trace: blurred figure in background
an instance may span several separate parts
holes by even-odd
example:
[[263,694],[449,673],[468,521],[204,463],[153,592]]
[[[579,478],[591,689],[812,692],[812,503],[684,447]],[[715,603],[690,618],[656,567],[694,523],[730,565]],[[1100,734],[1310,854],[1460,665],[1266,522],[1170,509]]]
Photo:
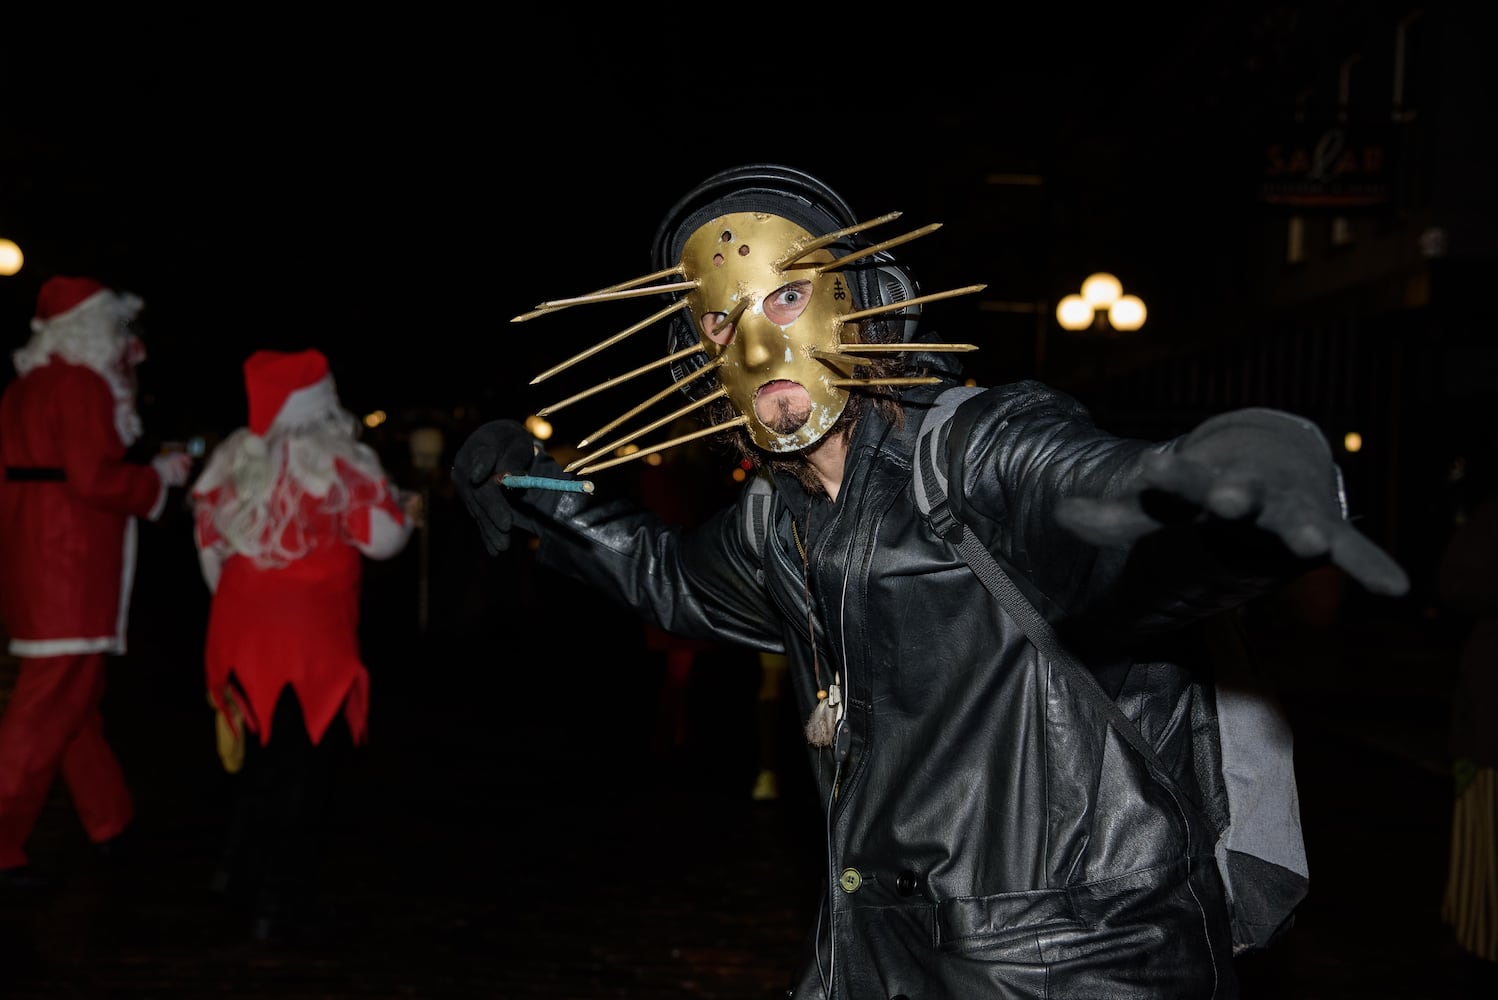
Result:
[[[709,445],[693,441],[682,447],[653,456],[640,467],[638,480],[641,502],[668,523],[685,527],[696,526],[737,492],[737,486],[727,474],[707,479],[700,471],[701,465],[712,464],[713,453]],[[688,638],[671,633],[647,621],[643,623],[645,649],[663,658],[664,671],[657,703],[656,726],[653,743],[658,755],[682,749],[688,744],[689,689],[692,671],[702,655],[712,652],[733,653],[737,651],[715,639]],[[669,433],[676,437],[697,429],[691,417],[681,417],[670,426]],[[729,465],[719,454],[718,468]]]
[[757,756],[758,769],[751,796],[755,801],[771,801],[779,799],[780,717],[789,659],[784,654],[760,651],[758,655],[760,671],[760,684],[756,700]]
[[1454,795],[1451,851],[1441,919],[1452,927],[1460,947],[1486,964],[1485,973],[1490,985],[1498,988],[1498,492],[1491,490],[1461,516],[1438,565],[1438,586],[1442,602],[1472,623],[1459,652],[1449,745],[1454,767]]
[[170,487],[185,485],[193,461],[184,453],[161,454],[145,464],[126,459],[128,450],[141,436],[135,369],[147,356],[136,327],[144,300],[88,277],[55,276],[41,286],[28,343],[12,355],[18,378],[6,388],[0,409],[0,613],[9,636],[8,651],[20,659],[19,675],[0,722],[0,884],[40,884],[24,848],[60,770],[87,836],[106,854],[116,850],[134,817],[134,803],[120,764],[106,740],[100,707],[105,687],[105,655],[125,653],[130,594],[135,572],[137,518],[159,519]]
[[[646,620],[643,624],[646,649],[664,659],[664,674],[658,698],[654,748],[660,755],[683,749],[689,745],[689,717],[693,707],[692,676],[694,667],[707,662],[717,672],[742,670],[745,677],[758,675],[753,718],[747,726],[753,729],[755,774],[749,797],[757,802],[779,799],[778,762],[785,656],[758,652],[715,639],[691,638],[675,635]],[[691,529],[736,498],[740,484],[730,475],[736,464],[732,452],[715,446],[711,440],[700,439],[649,457],[638,474],[642,504],[671,524]],[[672,423],[666,433],[671,439],[691,434],[699,426],[691,416],[682,416]],[[716,475],[703,476],[704,467],[720,470]],[[736,687],[726,678],[716,678],[730,689]]]
[[404,549],[421,514],[418,494],[401,501],[373,449],[358,440],[358,420],[341,406],[325,355],[314,349],[291,353],[257,350],[243,365],[249,412],[248,426],[235,431],[215,449],[192,490],[196,543],[205,580],[212,593],[205,657],[208,697],[215,710],[220,754],[238,786],[224,859],[213,888],[251,906],[253,936],[266,943],[291,942],[307,929],[306,908],[313,901],[316,852],[328,800],[342,757],[366,741],[370,677],[360,655],[358,636],[362,558],[387,559]]

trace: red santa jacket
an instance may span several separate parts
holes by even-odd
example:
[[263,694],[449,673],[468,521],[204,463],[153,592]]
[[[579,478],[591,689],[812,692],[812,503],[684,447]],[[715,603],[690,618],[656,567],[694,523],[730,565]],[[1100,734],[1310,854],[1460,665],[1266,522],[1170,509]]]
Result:
[[[226,698],[231,691],[249,729],[268,743],[275,704],[283,688],[291,686],[300,702],[310,739],[318,744],[342,704],[355,743],[364,743],[367,727],[369,677],[359,651],[358,634],[362,557],[387,558],[402,550],[414,527],[403,512],[370,449],[352,445],[351,454],[363,456],[362,468],[334,457],[330,479],[323,483],[297,482],[284,463],[270,493],[266,530],[250,537],[250,547],[275,557],[257,559],[235,550],[214,514],[233,505],[235,484],[225,469],[233,463],[216,455],[193,490],[196,541],[207,582],[213,590],[205,653],[206,678],[211,699],[228,720],[234,717]],[[240,431],[220,447],[230,453],[243,438]],[[271,439],[270,448],[291,448],[293,439]]]
[[116,401],[106,379],[89,368],[55,358],[11,382],[0,401],[0,550],[0,613],[9,635],[9,651],[16,656],[39,657],[85,652],[121,653],[125,650],[129,600],[135,570],[136,518],[157,519],[165,503],[167,488],[154,468],[125,460],[126,447],[116,426]]

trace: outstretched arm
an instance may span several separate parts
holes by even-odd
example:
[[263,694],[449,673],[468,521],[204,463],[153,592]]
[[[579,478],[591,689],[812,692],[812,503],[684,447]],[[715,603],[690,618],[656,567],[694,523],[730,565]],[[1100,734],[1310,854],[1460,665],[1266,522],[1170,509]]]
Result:
[[1098,499],[1074,496],[1059,502],[1056,519],[1073,534],[1100,547],[1127,547],[1165,527],[1220,522],[1254,526],[1281,542],[1286,550],[1308,567],[1328,560],[1374,594],[1401,595],[1409,589],[1408,575],[1391,557],[1348,522],[1340,475],[1324,436],[1309,420],[1272,409],[1243,409],[1210,418],[1167,449],[1142,456],[1140,472],[1123,494]]
[[515,529],[538,537],[537,564],[592,587],[598,594],[639,614],[645,621],[685,638],[711,638],[756,648],[778,649],[781,640],[779,615],[761,581],[759,552],[750,550],[740,527],[742,515],[733,506],[717,512],[693,531],[671,524],[629,498],[564,487],[583,481],[566,473],[517,420],[498,420],[479,427],[459,449],[452,472],[454,482],[491,555],[508,550]]

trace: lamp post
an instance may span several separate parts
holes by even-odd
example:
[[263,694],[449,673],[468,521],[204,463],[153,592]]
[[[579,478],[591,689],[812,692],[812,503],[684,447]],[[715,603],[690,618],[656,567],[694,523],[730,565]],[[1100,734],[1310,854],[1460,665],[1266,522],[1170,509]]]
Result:
[[1105,272],[1091,274],[1082,284],[1080,294],[1069,294],[1058,302],[1056,313],[1057,319],[1062,328],[1069,331],[1079,331],[1092,328],[1103,334],[1109,331],[1130,332],[1140,329],[1145,322],[1147,311],[1144,302],[1136,296],[1123,294],[1121,282],[1112,274]]

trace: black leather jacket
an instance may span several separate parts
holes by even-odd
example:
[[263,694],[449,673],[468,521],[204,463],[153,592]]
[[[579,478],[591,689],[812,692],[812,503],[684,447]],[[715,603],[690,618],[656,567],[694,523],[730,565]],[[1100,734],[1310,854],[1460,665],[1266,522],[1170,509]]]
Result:
[[1176,446],[1101,433],[1076,401],[1033,381],[986,390],[961,406],[948,431],[966,445],[945,459],[956,514],[1002,559],[1012,576],[1083,655],[1178,776],[1170,786],[1151,778],[1140,757],[1005,616],[959,555],[933,533],[913,504],[911,464],[923,407],[941,386],[910,391],[902,427],[870,415],[857,426],[837,503],[810,499],[794,482],[777,483],[764,550],[754,547],[743,510],[726,509],[695,531],[684,533],[627,504],[576,493],[526,494],[535,505],[540,563],[587,582],[673,634],[721,639],[789,654],[789,680],[804,716],[815,707],[818,684],[838,680],[846,703],[846,753],[808,747],[824,802],[830,803],[830,891],[793,997],[973,999],[979,997],[1180,998],[1237,996],[1227,919],[1210,836],[1192,803],[1189,650],[1180,628],[1259,592],[1286,572],[1190,534],[1163,530],[1126,550],[1094,548],[1059,528],[1052,514],[1056,501],[1072,493],[1102,498],[1126,490],[1146,454]]

